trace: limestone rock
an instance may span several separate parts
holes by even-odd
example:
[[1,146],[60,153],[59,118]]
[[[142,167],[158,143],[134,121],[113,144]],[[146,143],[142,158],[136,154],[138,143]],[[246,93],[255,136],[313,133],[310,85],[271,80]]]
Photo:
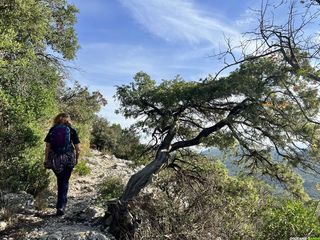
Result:
[[111,238],[108,238],[104,235],[100,233],[98,233],[94,231],[90,233],[87,239],[88,240],[108,240]]
[[25,209],[30,209],[34,207],[34,203],[35,201],[33,196],[23,191],[22,191],[18,193],[8,193],[3,196],[2,197],[1,201],[3,202],[5,206],[9,207],[13,207],[18,210]]
[[85,215],[86,214],[88,220],[91,221],[95,219],[104,217],[105,211],[103,208],[98,207],[94,206],[92,206],[88,207],[85,211]]
[[[14,216],[23,222],[31,223],[34,227],[25,231],[25,229],[20,230],[17,224],[17,230],[26,236],[22,239],[53,240],[110,240],[115,238],[101,229],[105,229],[102,220],[105,214],[106,208],[101,207],[105,203],[98,199],[98,189],[105,179],[111,176],[117,176],[122,178],[124,185],[131,175],[140,168],[133,169],[129,166],[133,163],[127,160],[119,159],[111,155],[103,154],[93,149],[90,157],[84,157],[92,171],[86,176],[79,176],[73,173],[70,180],[68,198],[68,202],[65,215],[61,217],[55,217],[56,191],[56,186],[52,187],[53,193],[46,197],[49,208],[39,210],[34,207],[34,198],[29,194],[22,192],[16,194],[10,193],[0,196],[0,201],[13,206],[17,206],[24,209]],[[6,223],[0,221],[0,230],[8,228]],[[13,236],[9,233],[0,239],[9,239]]]
[[52,234],[47,237],[46,240],[62,240],[62,233],[61,232],[57,232],[54,234]]
[[7,222],[3,221],[0,221],[0,232],[6,229],[7,225],[8,225]]

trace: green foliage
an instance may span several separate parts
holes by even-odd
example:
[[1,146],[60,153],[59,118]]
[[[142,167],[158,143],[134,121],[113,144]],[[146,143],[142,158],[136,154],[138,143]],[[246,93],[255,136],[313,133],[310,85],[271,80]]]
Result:
[[27,158],[23,157],[17,159],[13,159],[10,165],[8,163],[1,172],[0,183],[0,189],[8,191],[25,191],[34,195],[34,197],[46,189],[50,181],[49,172],[46,172],[41,161],[30,162]]
[[91,173],[91,171],[90,167],[88,167],[86,162],[85,161],[81,161],[75,166],[74,171],[74,173],[79,175],[80,176],[85,176]]
[[98,117],[97,116],[92,126],[91,139],[91,143],[89,143],[100,151],[109,151],[111,152],[115,150],[118,140],[120,137],[122,129],[121,129],[120,125],[116,124],[110,125],[110,124],[106,119]]
[[23,0],[16,0],[9,6],[5,7],[1,7],[0,28],[0,48],[4,50],[4,54],[6,57],[2,59],[0,65],[8,63],[12,61],[22,63],[29,64],[24,57],[31,58],[43,57],[47,47],[51,47],[55,52],[62,54],[65,59],[73,59],[78,48],[77,39],[73,26],[76,21],[75,14],[78,12],[75,6],[68,4],[66,0],[51,0],[47,1]]
[[244,237],[241,239],[249,239],[254,236],[254,230],[258,206],[263,199],[261,196],[265,190],[258,191],[257,183],[250,179],[237,179],[228,176],[226,168],[220,163],[216,163],[212,164],[201,157],[195,157],[194,161],[190,159],[192,163],[185,166],[180,165],[178,172],[170,171],[163,172],[158,180],[155,184],[156,189],[152,195],[142,195],[136,202],[136,213],[142,220],[139,238],[143,236],[152,239],[160,239],[165,236],[169,236],[173,239],[214,239],[218,237],[225,239],[238,239],[239,235]]
[[97,117],[94,122],[92,127],[91,138],[91,145],[101,151],[106,151],[111,153],[115,155],[116,157],[124,159],[133,160],[137,164],[144,163],[147,159],[146,153],[143,157],[142,154],[145,149],[144,145],[140,143],[139,137],[133,130],[129,129],[122,129],[119,124],[110,124],[107,120],[103,118]]
[[[89,152],[90,133],[90,129],[91,127],[90,122],[85,122],[87,123],[73,121],[73,125],[72,125],[77,131],[79,138],[81,142],[81,151],[80,160],[82,156],[86,156]],[[94,117],[94,116],[95,115],[91,116]]]
[[[185,81],[179,76],[171,80],[164,80],[158,84],[146,73],[140,72],[136,74],[132,83],[118,87],[116,95],[121,104],[118,111],[131,118],[139,119],[134,126],[135,130],[144,132],[152,136],[155,143],[154,148],[162,147],[166,138],[171,139],[167,146],[171,153],[191,146],[200,145],[204,147],[217,147],[224,151],[234,151],[236,156],[241,162],[249,174],[257,174],[268,175],[284,184],[303,199],[308,199],[301,188],[302,182],[294,175],[291,167],[315,169],[319,164],[318,160],[320,153],[317,146],[312,149],[317,137],[315,133],[319,131],[319,124],[311,119],[317,119],[320,108],[317,86],[313,79],[292,74],[288,68],[285,60],[279,58],[277,62],[271,57],[263,57],[255,59],[249,59],[232,72],[227,77],[215,78],[209,75],[206,79],[198,81]],[[281,158],[281,162],[271,154],[274,149]],[[304,62],[309,71],[316,71]],[[308,154],[300,145],[312,151]]]
[[169,169],[162,172],[152,187],[152,193],[140,195],[134,202],[134,212],[142,222],[136,238],[162,239],[166,236],[172,239],[215,239],[219,237],[223,239],[281,239],[286,240],[290,237],[319,236],[320,224],[315,214],[315,204],[305,204],[298,200],[291,200],[272,196],[271,187],[253,178],[232,177],[228,175],[227,170],[224,165],[217,161],[213,162],[201,156],[194,155],[189,157],[177,158],[172,166],[176,171]]
[[[76,20],[75,15],[77,11],[73,5],[68,4],[66,0],[17,0],[8,1],[0,6],[0,125],[0,143],[1,147],[0,160],[0,184],[2,189],[13,190],[24,190],[36,195],[45,188],[49,181],[48,176],[43,167],[43,140],[45,133],[45,129],[49,127],[49,122],[58,109],[56,99],[57,90],[63,79],[64,72],[59,60],[55,57],[58,52],[66,60],[74,58],[78,46],[75,32],[73,26]],[[54,56],[48,53],[48,49],[54,52]]]
[[270,204],[266,206],[262,214],[263,221],[261,226],[259,226],[259,231],[261,231],[261,235],[260,239],[268,239],[272,240],[281,239],[290,239],[290,237],[304,237],[309,236],[320,237],[320,226],[319,221],[316,214],[317,212],[317,203],[311,203],[307,205],[297,200],[282,199],[280,200],[274,200]]
[[122,178],[117,176],[112,176],[108,177],[100,184],[98,193],[99,195],[99,199],[102,200],[109,200],[115,198],[120,198],[123,192],[124,186]]
[[83,87],[76,81],[73,87],[63,87],[59,89],[58,97],[60,109],[62,111],[68,112],[73,120],[77,122],[82,123],[88,122],[92,123],[94,114],[99,111],[101,107],[107,104],[107,102],[99,91],[90,92],[87,87]]

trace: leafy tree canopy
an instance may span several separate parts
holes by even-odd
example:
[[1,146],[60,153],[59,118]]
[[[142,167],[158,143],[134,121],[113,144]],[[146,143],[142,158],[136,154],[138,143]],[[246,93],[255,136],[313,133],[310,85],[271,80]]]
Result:
[[50,57],[46,50],[50,48],[55,52],[60,53],[66,59],[73,59],[78,48],[76,35],[73,26],[76,21],[75,14],[77,10],[74,5],[67,4],[67,0],[9,0],[7,3],[1,4],[0,9],[1,14],[0,19],[0,50],[1,56],[0,67],[9,62],[20,60],[23,63],[28,64],[21,58],[28,56],[29,60],[33,58],[42,57]]
[[108,152],[114,154],[116,157],[134,161],[136,165],[137,164],[145,163],[149,156],[146,156],[146,148],[144,144],[140,143],[140,139],[137,133],[132,129],[122,129],[119,124],[111,124],[104,118],[100,117],[96,117],[94,122],[92,126],[91,136],[91,140],[90,144],[97,149],[104,152]]
[[99,91],[90,92],[87,87],[82,87],[77,81],[73,87],[62,87],[59,89],[58,98],[59,105],[61,110],[69,113],[72,119],[76,121],[84,123],[89,122],[93,123],[94,117],[93,119],[94,114],[100,110],[101,106],[105,106],[107,103],[106,99],[103,96]]
[[77,10],[73,5],[68,4],[66,0],[9,0],[0,2],[0,145],[2,146],[0,156],[0,189],[25,190],[34,194],[40,191],[48,185],[48,175],[42,167],[43,155],[43,139],[46,129],[51,123],[52,116],[57,113],[58,109],[56,98],[57,90],[64,78],[63,60],[73,59],[78,48],[77,38],[73,27],[75,23]]
[[[286,184],[289,189],[304,200],[308,198],[303,192],[302,181],[293,171],[294,167],[310,169],[319,172],[319,146],[318,142],[319,136],[319,96],[318,92],[320,80],[317,68],[319,59],[319,46],[318,36],[306,29],[317,29],[313,25],[319,17],[320,11],[314,7],[319,1],[303,1],[305,5],[291,1],[263,2],[259,11],[257,11],[258,27],[247,33],[240,46],[233,46],[232,41],[227,39],[226,49],[216,55],[225,64],[215,75],[199,81],[186,82],[180,77],[158,83],[145,73],[137,73],[132,83],[118,87],[116,95],[121,104],[119,111],[127,117],[137,118],[135,126],[151,135],[156,153],[153,160],[142,169],[131,177],[117,205],[109,204],[112,220],[109,230],[119,237],[123,234],[130,239],[134,236],[135,229],[134,224],[124,224],[135,220],[130,216],[129,202],[134,199],[144,187],[150,183],[154,175],[169,165],[178,165],[176,155],[183,153],[185,148],[201,145],[206,147],[213,146],[229,152],[234,151],[238,162],[250,173],[268,175]],[[219,77],[221,72],[232,67],[239,67],[224,77]],[[284,13],[288,14],[280,18],[274,17]],[[118,229],[127,229],[126,234]],[[275,150],[277,156],[272,155]]]
[[[292,74],[287,64],[276,61],[274,56],[257,59],[253,59],[243,63],[226,77],[216,78],[209,76],[204,80],[191,82],[186,82],[179,76],[172,80],[167,80],[158,84],[145,73],[141,72],[137,73],[132,84],[119,86],[117,90],[117,96],[121,103],[120,111],[127,117],[133,117],[138,119],[136,126],[147,132],[151,132],[157,146],[162,145],[169,134],[173,137],[167,148],[169,152],[196,145],[211,146],[226,150],[232,148],[236,151],[240,162],[244,164],[250,172],[257,172],[275,177],[279,180],[301,185],[301,180],[297,179],[287,166],[300,166],[315,169],[315,162],[313,157],[306,157],[306,148],[317,156],[318,150],[314,145],[317,141],[319,127],[316,120],[319,109],[319,97],[314,80],[302,75]],[[281,162],[273,159],[271,153],[272,148],[283,158]],[[308,64],[304,63],[306,68],[313,69]]]

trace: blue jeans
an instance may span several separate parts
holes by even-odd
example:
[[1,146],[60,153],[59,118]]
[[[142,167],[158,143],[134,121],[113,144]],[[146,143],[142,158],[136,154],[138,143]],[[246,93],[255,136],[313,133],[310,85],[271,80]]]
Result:
[[54,172],[57,178],[58,192],[58,194],[56,208],[59,209],[63,209],[66,207],[67,201],[67,196],[69,184],[69,179],[71,175],[73,168],[67,167],[65,167],[63,171],[59,173]]

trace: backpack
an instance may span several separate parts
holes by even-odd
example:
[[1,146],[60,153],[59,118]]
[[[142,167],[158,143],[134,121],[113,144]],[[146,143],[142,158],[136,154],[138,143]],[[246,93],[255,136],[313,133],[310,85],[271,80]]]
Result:
[[64,125],[55,125],[53,129],[51,134],[50,141],[50,145],[52,150],[56,153],[62,154],[68,152],[71,146],[70,135],[70,129],[68,126]]

